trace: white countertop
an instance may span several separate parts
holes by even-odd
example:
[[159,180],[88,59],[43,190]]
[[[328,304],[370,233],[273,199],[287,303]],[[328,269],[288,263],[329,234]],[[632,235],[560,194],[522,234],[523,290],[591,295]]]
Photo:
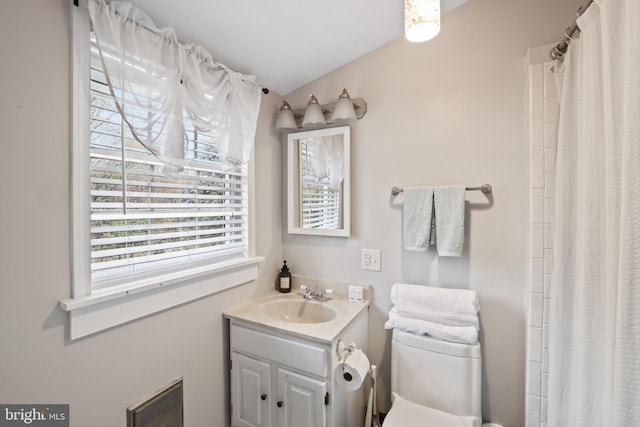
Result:
[[276,318],[267,313],[264,309],[265,304],[275,300],[289,299],[294,300],[303,300],[303,296],[297,293],[299,289],[295,287],[290,294],[273,291],[261,298],[229,309],[223,312],[226,318],[238,320],[274,329],[282,333],[322,342],[329,343],[333,342],[352,321],[369,306],[368,292],[365,292],[364,302],[351,302],[346,300],[346,295],[341,292],[331,296],[331,299],[325,302],[308,302],[315,304],[322,304],[336,311],[336,317],[329,321],[318,323],[299,323]]

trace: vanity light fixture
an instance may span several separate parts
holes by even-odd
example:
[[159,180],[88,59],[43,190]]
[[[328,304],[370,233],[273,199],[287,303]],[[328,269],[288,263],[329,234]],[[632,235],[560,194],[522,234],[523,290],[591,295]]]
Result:
[[293,112],[289,104],[284,100],[281,108],[275,125],[275,129],[279,131],[296,130],[297,126],[296,121],[294,117]]
[[332,117],[332,123],[337,125],[348,124],[356,121],[357,119],[354,107],[350,97],[346,89],[344,87],[336,103],[334,111]]
[[305,129],[313,129],[318,128],[326,124],[325,118],[321,107],[316,97],[312,93],[307,105],[302,123],[302,127]]
[[427,41],[435,37],[440,32],[440,0],[405,0],[405,36],[408,41],[413,42],[422,42]]
[[351,99],[347,90],[343,88],[337,102],[320,105],[316,97],[312,94],[306,108],[292,110],[288,102],[284,101],[278,113],[275,125],[275,130],[281,132],[295,131],[300,128],[307,129],[314,129],[349,124],[354,122],[358,119],[360,119],[367,113],[367,105],[364,99],[361,98]]

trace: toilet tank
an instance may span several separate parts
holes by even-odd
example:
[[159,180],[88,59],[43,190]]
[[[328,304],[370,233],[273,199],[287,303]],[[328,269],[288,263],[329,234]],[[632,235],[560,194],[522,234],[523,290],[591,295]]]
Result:
[[474,416],[481,420],[481,350],[479,344],[470,345],[447,342],[394,329],[392,342],[391,367],[391,381],[392,391],[412,402],[460,416]]

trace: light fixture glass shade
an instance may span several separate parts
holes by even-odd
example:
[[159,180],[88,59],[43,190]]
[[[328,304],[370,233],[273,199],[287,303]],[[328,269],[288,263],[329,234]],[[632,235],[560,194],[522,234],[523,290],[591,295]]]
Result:
[[405,0],[405,35],[406,39],[412,42],[423,42],[433,38],[440,32],[440,0]]
[[346,89],[343,88],[338,100],[336,103],[332,117],[332,124],[348,124],[356,121],[357,119],[354,107],[351,99]]
[[310,129],[321,127],[321,126],[326,124],[323,112],[321,107],[318,102],[317,98],[312,94],[306,108],[302,124],[302,127]]
[[283,101],[283,105],[280,109],[275,126],[276,131],[297,130],[297,124],[290,106],[286,101]]

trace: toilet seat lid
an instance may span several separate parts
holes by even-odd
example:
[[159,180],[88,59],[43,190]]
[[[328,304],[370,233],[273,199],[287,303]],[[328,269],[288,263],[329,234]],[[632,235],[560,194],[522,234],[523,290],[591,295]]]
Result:
[[409,427],[413,426],[454,427],[473,427],[481,425],[479,421],[476,417],[469,416],[462,417],[411,402],[395,394],[392,407],[384,420],[383,427]]

